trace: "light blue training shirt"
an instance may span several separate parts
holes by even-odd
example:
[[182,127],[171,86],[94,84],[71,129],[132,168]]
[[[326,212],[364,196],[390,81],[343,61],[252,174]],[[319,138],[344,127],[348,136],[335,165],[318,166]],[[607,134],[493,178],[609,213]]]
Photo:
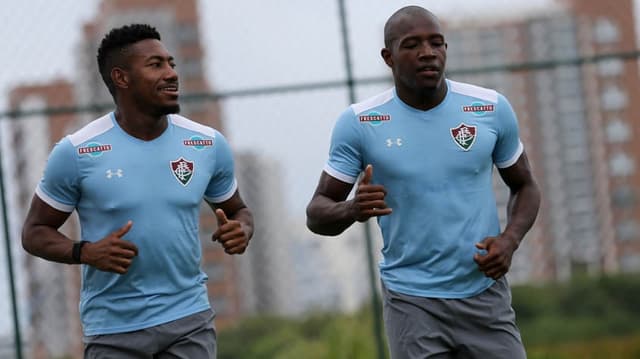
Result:
[[82,281],[80,311],[84,334],[88,336],[133,331],[165,323],[210,308],[205,283],[208,277],[200,270],[201,246],[199,235],[199,213],[203,198],[212,203],[219,203],[231,198],[237,188],[231,151],[226,139],[215,130],[178,115],[168,115],[168,127],[158,138],[146,142],[128,135],[116,122],[114,115],[110,113],[90,123],[76,132],[63,138],[52,150],[42,178],[36,190],[37,197],[56,209],[69,213],[77,209],[80,222],[82,239],[92,242],[98,241],[123,226],[130,220],[134,223],[130,230],[123,238],[135,244],[139,251],[125,275],[101,271],[88,265],[82,265]]
[[382,259],[379,266],[382,280],[389,289],[410,295],[440,298],[465,298],[479,293],[494,283],[479,270],[472,257],[477,251],[475,244],[490,236],[496,236],[501,232],[492,184],[493,165],[506,169],[514,164],[523,152],[523,146],[519,138],[517,118],[508,100],[496,91],[468,84],[447,80],[448,91],[442,103],[426,112],[411,107],[399,99],[393,88],[346,109],[338,119],[333,130],[328,161],[324,169],[327,174],[346,183],[354,183],[367,164],[373,165],[372,183],[384,185],[387,191],[386,204],[394,210],[390,215],[377,217],[383,238]]

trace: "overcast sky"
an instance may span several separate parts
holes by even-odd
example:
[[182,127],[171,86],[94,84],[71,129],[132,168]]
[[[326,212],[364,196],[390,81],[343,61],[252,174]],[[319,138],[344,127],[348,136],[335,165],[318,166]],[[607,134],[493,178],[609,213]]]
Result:
[[[200,2],[201,33],[206,55],[205,65],[208,81],[218,92],[258,87],[338,80],[344,79],[344,71],[337,2],[333,0],[311,1],[289,0],[217,1]],[[223,112],[227,135],[236,151],[257,151],[277,161],[280,165],[286,204],[292,216],[303,217],[304,206],[310,197],[326,158],[330,132],[337,115],[349,104],[345,89],[336,89],[305,93],[232,99],[223,103]],[[6,94],[10,88],[19,84],[48,82],[57,78],[74,79],[75,49],[80,39],[82,24],[95,17],[98,6],[97,0],[21,0],[6,3],[0,16],[0,36],[2,48],[0,79],[0,111],[6,111]],[[346,0],[355,78],[378,77],[388,73],[379,55],[382,44],[382,26],[391,13],[404,5],[427,3],[396,0]],[[550,6],[551,0],[441,0],[428,2],[431,10],[445,20],[478,19],[497,17],[511,17],[523,12],[540,11]],[[0,253],[0,317],[9,319],[8,302],[3,295],[6,275],[3,243]],[[358,99],[364,99],[387,85],[359,87]],[[9,331],[9,321],[1,320],[0,335]]]

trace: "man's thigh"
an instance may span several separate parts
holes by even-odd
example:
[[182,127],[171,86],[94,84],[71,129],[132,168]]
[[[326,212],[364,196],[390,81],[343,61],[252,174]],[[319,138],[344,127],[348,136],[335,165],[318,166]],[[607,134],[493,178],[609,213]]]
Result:
[[87,359],[152,359],[154,353],[158,347],[152,335],[147,328],[141,330],[123,333],[89,336],[84,338],[85,343],[84,358]]
[[517,359],[526,358],[519,331],[515,323],[515,314],[511,306],[511,295],[506,279],[502,278],[491,287],[478,295],[470,298],[458,299],[423,298],[390,291],[383,286],[384,300],[383,308],[385,325],[392,359],[435,358],[472,358]]
[[427,301],[433,301],[426,298],[409,296],[388,290],[383,283],[383,311],[384,321],[391,359],[423,359],[428,358],[447,359],[454,358],[451,349],[453,345],[450,334],[446,326],[448,312],[436,299],[432,305],[426,305]]
[[159,330],[164,330],[165,333],[172,333],[177,339],[172,342],[169,346],[158,353],[153,359],[215,359],[217,354],[216,332],[213,323],[214,314],[211,310],[188,317],[179,323],[170,323],[164,328],[159,328]]
[[525,359],[526,355],[519,330],[516,324],[515,312],[511,306],[511,292],[506,278],[502,277],[488,289],[473,297],[452,301],[452,310],[456,316],[457,329],[454,333],[454,339],[460,358]]
[[214,314],[212,310],[206,310],[171,322],[133,332],[85,337],[85,359],[104,358],[129,359],[183,358],[216,358],[216,335],[213,323]]

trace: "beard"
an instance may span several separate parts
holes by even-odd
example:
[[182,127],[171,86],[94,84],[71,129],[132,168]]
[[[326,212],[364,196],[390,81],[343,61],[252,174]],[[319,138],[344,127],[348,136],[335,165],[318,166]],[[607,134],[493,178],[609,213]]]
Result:
[[154,112],[154,115],[158,116],[162,116],[170,114],[179,114],[181,109],[179,104],[174,104],[176,105],[167,105],[156,107],[153,112]]
[[176,105],[170,105],[161,107],[159,110],[161,113],[161,115],[174,114],[179,114],[181,109],[179,104],[174,104]]

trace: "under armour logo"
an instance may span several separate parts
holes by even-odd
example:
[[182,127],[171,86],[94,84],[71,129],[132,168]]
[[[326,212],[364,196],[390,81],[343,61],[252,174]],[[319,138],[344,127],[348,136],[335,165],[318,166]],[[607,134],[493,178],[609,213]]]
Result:
[[388,147],[397,146],[401,146],[403,145],[403,141],[402,138],[397,138],[395,139],[389,138],[387,139],[386,140],[386,146]]
[[110,179],[115,176],[119,178],[123,177],[123,173],[122,169],[118,169],[114,171],[113,171],[110,169],[109,168],[106,172],[106,176],[109,180]]

